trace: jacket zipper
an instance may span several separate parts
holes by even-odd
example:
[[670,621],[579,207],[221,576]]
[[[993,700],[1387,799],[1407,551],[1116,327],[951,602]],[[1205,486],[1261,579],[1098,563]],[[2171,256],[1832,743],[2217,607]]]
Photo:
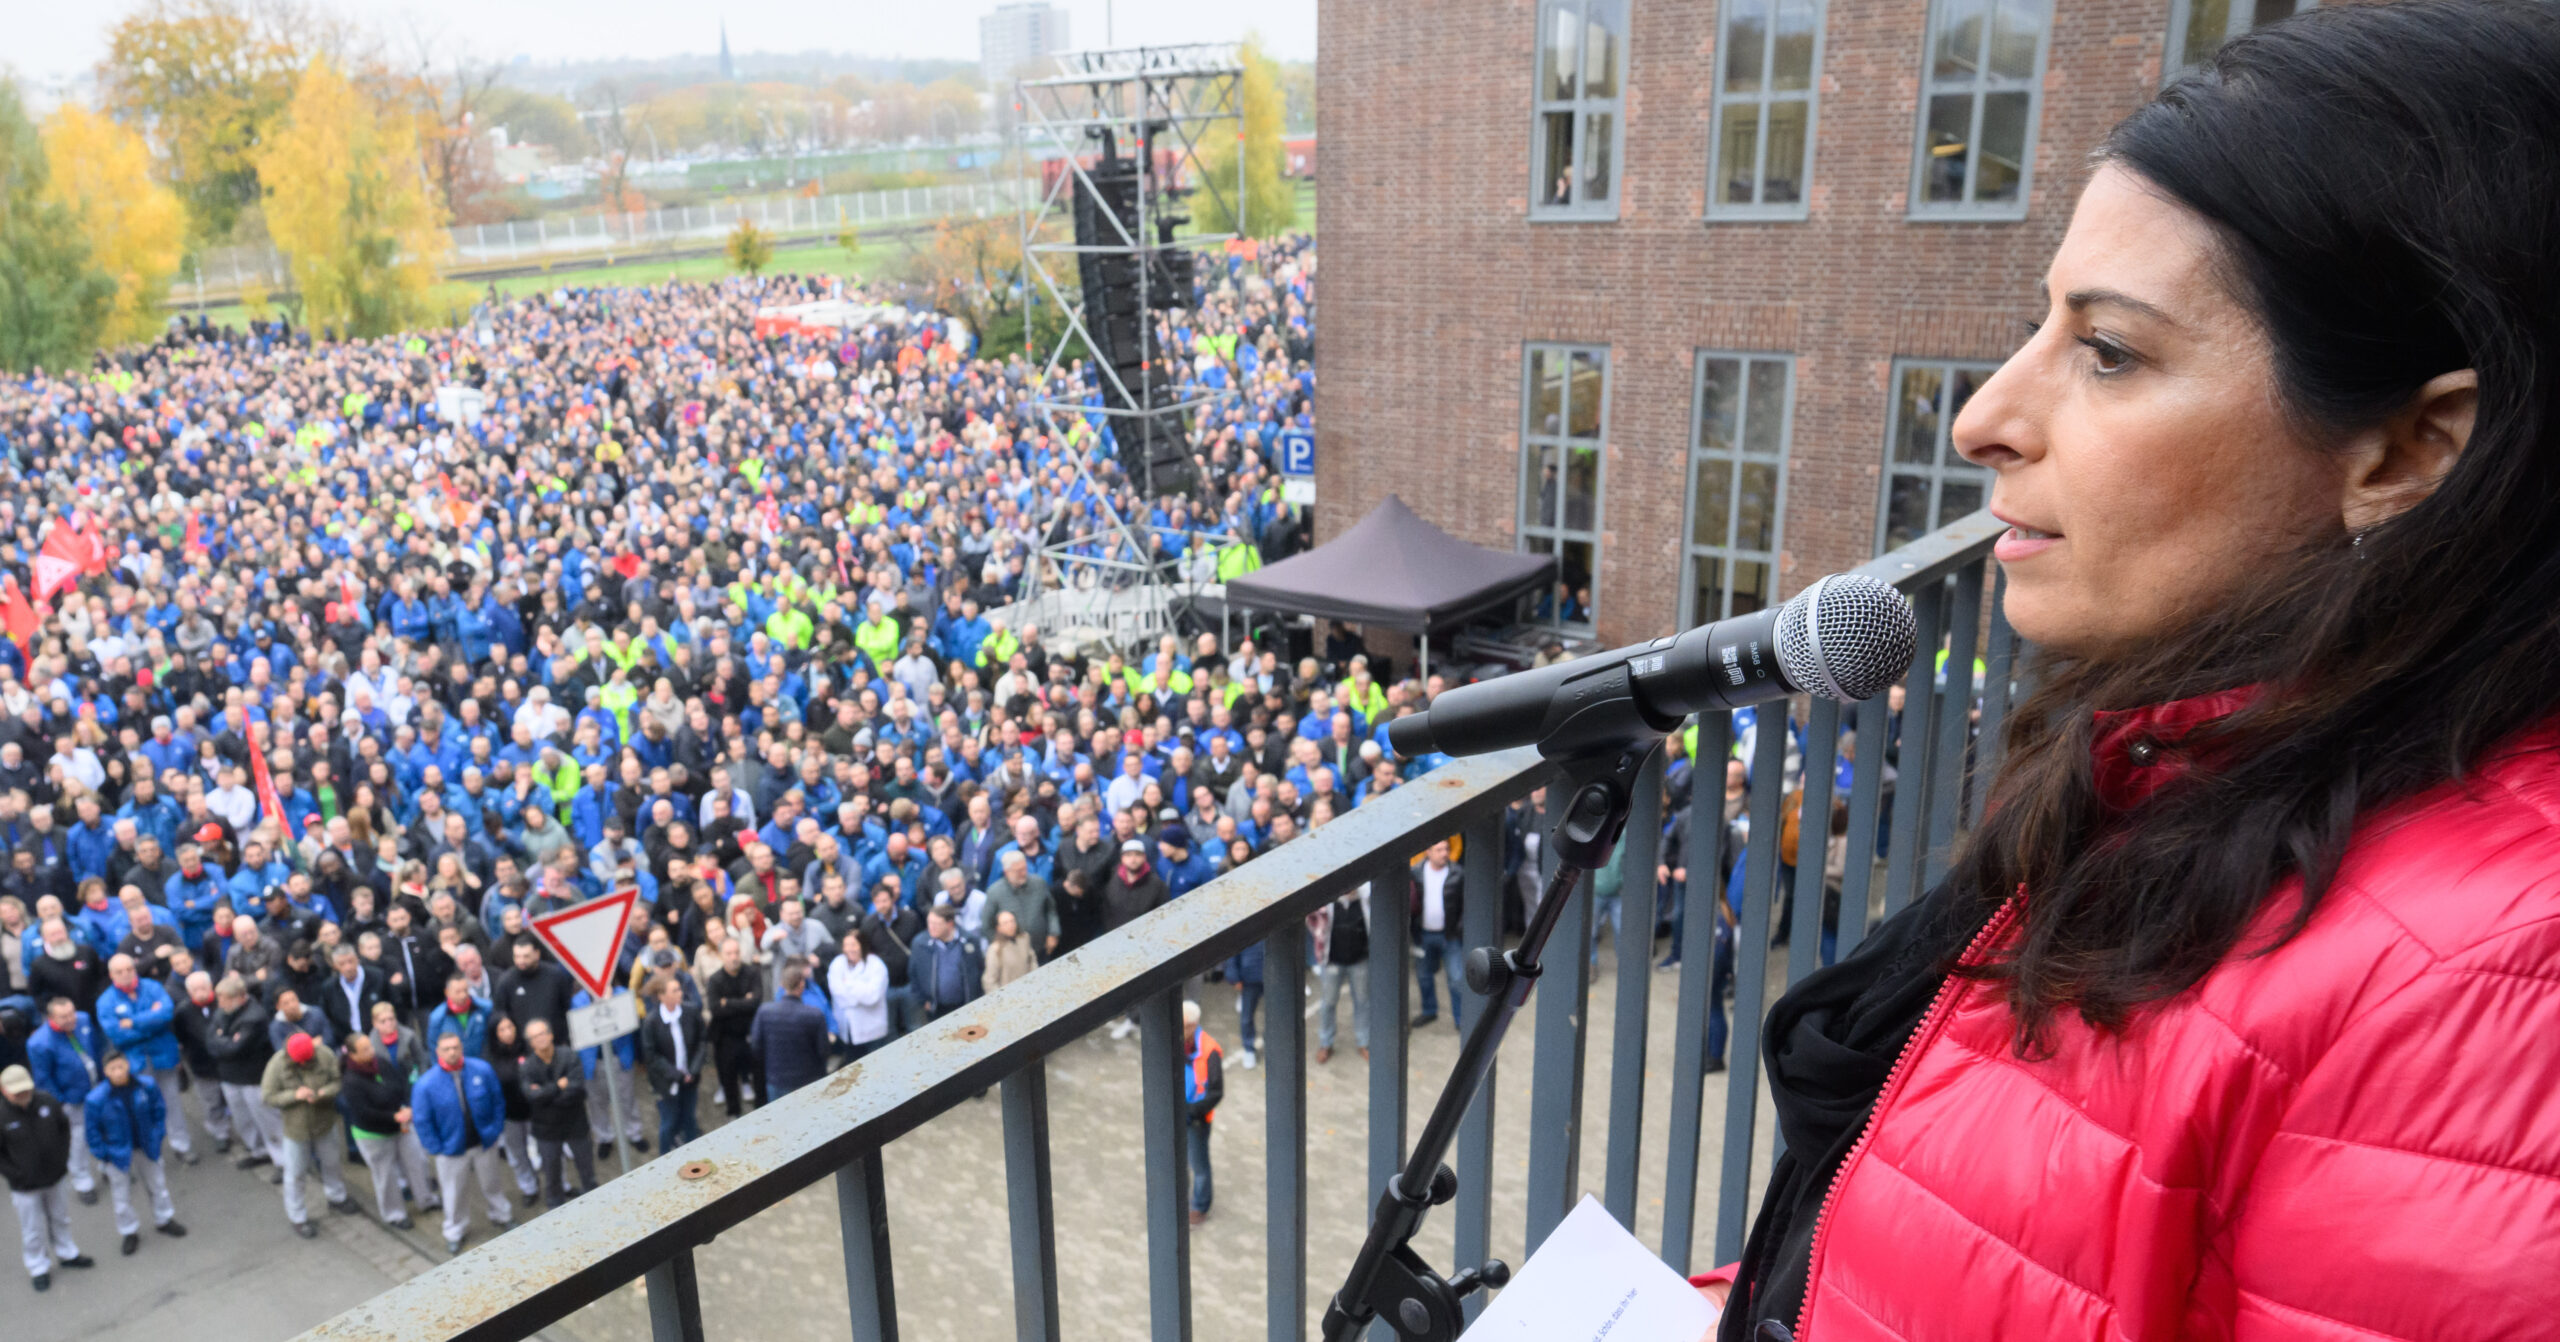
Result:
[[[1842,1186],[1870,1144],[1876,1121],[1897,1095],[1911,1062],[1942,1028],[1961,980],[1952,973],[1941,985],[1921,1025],[1902,1047],[1874,1106],[1870,1110],[1855,1143],[1829,1185],[1817,1212],[1809,1253],[1805,1293],[1796,1321],[1793,1342],[1804,1342],[1823,1258],[1824,1240],[1829,1214]],[[1995,938],[2006,931],[2018,906],[2018,899],[2008,900],[1960,955],[1958,965],[1970,965]]]

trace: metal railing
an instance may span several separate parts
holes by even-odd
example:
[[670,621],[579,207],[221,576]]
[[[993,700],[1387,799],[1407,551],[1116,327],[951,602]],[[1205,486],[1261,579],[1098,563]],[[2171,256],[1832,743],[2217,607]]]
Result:
[[[1016,1336],[1054,1342],[1061,1329],[1045,1056],[1130,1011],[1140,1017],[1148,1335],[1163,1342],[1192,1337],[1179,1006],[1183,982],[1259,940],[1269,1002],[1298,1003],[1307,977],[1305,915],[1367,881],[1401,892],[1413,858],[1434,839],[1461,834],[1467,888],[1500,888],[1506,810],[1554,776],[1532,750],[1456,762],[1362,806],[886,1048],[321,1325],[308,1339],[519,1339],[640,1278],[656,1342],[693,1342],[704,1336],[694,1250],[801,1189],[834,1179],[853,1338],[870,1342],[899,1336],[882,1148],[987,1088],[1000,1086]],[[1782,793],[1800,780],[1805,834],[1827,833],[1841,728],[1856,732],[1837,949],[1843,955],[1866,934],[1871,904],[1891,915],[1942,875],[1955,839],[1977,813],[2011,695],[2020,646],[2000,614],[1990,548],[2003,526],[1981,512],[1863,566],[1913,596],[1920,633],[1898,716],[1883,695],[1849,707],[1816,700],[1798,729],[1752,731],[1747,834],[1777,836]],[[1738,1257],[1750,1212],[1760,1094],[1759,1041],[1780,872],[1775,842],[1745,843],[1725,1114],[1710,1125],[1705,1066],[1714,958],[1708,936],[1727,836],[1718,775],[1700,770],[1685,843],[1690,939],[1677,986],[1659,1252],[1675,1269],[1690,1270],[1709,1137],[1721,1147],[1710,1230],[1716,1262]],[[1652,937],[1618,939],[1615,1012],[1607,1041],[1587,1039],[1593,929],[1587,878],[1563,914],[1535,997],[1526,1244],[1533,1251],[1578,1199],[1587,1053],[1605,1047],[1608,1123],[1601,1200],[1623,1224],[1634,1226],[1643,1144]],[[1307,1060],[1301,1012],[1271,1009],[1264,1048],[1268,1338],[1297,1342],[1349,1263],[1308,1260]],[[1413,971],[1405,917],[1373,917],[1367,982],[1380,1011],[1368,1065],[1367,1205],[1399,1167],[1412,1088],[1435,1092],[1443,1077],[1411,1075],[1403,1007]],[[1490,1257],[1495,1146],[1489,1086],[1460,1130],[1454,1264]],[[1631,926],[1649,926],[1662,828],[1662,788],[1639,783],[1621,867]],[[1795,869],[1785,983],[1811,972],[1822,944],[1823,861],[1809,857]],[[1501,900],[1466,899],[1461,933],[1469,945],[1498,943]],[[1719,713],[1698,722],[1697,759],[1728,758],[1733,719]],[[1894,782],[1872,766],[1896,741]]]
[[[743,220],[779,237],[903,227],[951,217],[1014,214],[1037,184],[1002,178],[811,197],[781,195],[623,213],[592,213],[463,226],[448,229],[447,271],[464,271],[557,259],[616,256],[719,242]],[[289,264],[273,244],[257,243],[207,248],[173,286],[172,302],[198,302],[238,294],[253,286],[282,291],[293,285]]]

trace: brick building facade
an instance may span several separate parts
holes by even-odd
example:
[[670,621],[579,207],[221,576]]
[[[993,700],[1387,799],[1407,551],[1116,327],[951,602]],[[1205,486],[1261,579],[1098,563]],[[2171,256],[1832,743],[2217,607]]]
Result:
[[[1967,383],[2018,345],[2096,141],[2160,85],[2165,61],[2293,8],[2288,0],[2007,0],[1322,0],[1318,94],[1326,313],[1318,407],[1320,540],[1338,533],[1390,492],[1453,533],[1485,545],[1596,547],[1596,633],[1608,644],[1633,640],[1780,595],[1878,552],[1889,498],[1901,501],[1893,537],[1966,511],[1980,494],[1966,467],[1924,464]],[[1718,569],[1689,568],[1692,536],[1726,546]],[[1560,504],[1538,469],[1553,451],[1566,479]],[[1755,595],[1749,550],[1764,547],[1774,573]],[[1596,489],[1573,488],[1578,464],[1597,463]],[[1809,164],[1785,142],[1808,122]],[[1722,429],[1747,387],[1747,424]],[[1754,524],[1773,492],[1774,535]]]

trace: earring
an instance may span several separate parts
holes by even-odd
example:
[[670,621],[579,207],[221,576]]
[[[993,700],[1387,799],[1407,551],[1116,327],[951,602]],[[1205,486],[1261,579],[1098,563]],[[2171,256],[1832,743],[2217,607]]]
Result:
[[2354,558],[2362,561],[2365,557],[2362,552],[2362,546],[2367,532],[2359,531],[2351,536],[2350,548]]

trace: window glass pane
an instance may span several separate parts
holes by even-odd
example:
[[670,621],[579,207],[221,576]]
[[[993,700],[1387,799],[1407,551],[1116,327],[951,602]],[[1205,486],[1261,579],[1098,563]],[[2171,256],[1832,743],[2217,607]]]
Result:
[[1985,34],[1985,10],[1990,0],[1938,0],[1934,36],[1933,77],[1939,81],[1967,82],[1979,73],[1980,54]]
[[1754,174],[1756,170],[1760,108],[1756,102],[1735,102],[1724,106],[1719,149],[1719,192],[1722,203],[1744,205],[1756,203]]
[[1962,480],[1951,477],[1942,484],[1935,526],[1945,526],[1980,509],[1983,503],[1983,485],[1977,480]]
[[1728,358],[1705,359],[1701,388],[1700,419],[1697,446],[1704,450],[1726,453],[1734,451],[1737,403],[1741,389],[1742,360]]
[[1897,474],[1891,478],[1887,506],[1887,522],[1883,549],[1890,550],[1905,545],[1931,529],[1929,515],[1930,479],[1923,475]]
[[1963,197],[1967,145],[1974,102],[1972,95],[1962,93],[1932,97],[1929,104],[1926,143],[1927,161],[1922,172],[1924,200],[1934,203],[1960,203]]
[[1545,436],[1558,436],[1563,430],[1564,374],[1565,362],[1562,350],[1534,349],[1530,351],[1530,413],[1528,427],[1530,433]]
[[1560,614],[1561,621],[1570,624],[1588,624],[1594,619],[1592,585],[1594,566],[1593,545],[1586,541],[1566,541],[1560,547],[1562,582],[1566,594]]
[[1778,0],[1774,29],[1770,87],[1780,91],[1804,90],[1811,88],[1817,20],[1814,0]]
[[1990,53],[1990,69],[1995,75],[2015,79],[2028,79],[2033,77],[2036,55],[2044,30],[2046,0],[2000,0],[1997,8]]
[[1732,566],[1730,615],[1745,615],[1764,609],[1770,604],[1770,564],[1754,562],[1735,562]]
[[[1525,596],[1520,603],[1519,618],[1530,623],[1551,624],[1556,622],[1558,605],[1557,584],[1551,583]],[[1524,539],[1523,551],[1538,555],[1553,555],[1556,543],[1551,537],[1531,536]]]
[[1602,354],[1591,351],[1571,352],[1571,386],[1568,398],[1569,436],[1595,440],[1600,434],[1603,396],[1603,375],[1605,364]]
[[2256,0],[2253,10],[2251,28],[2262,27],[2297,12],[2297,0]]
[[1754,360],[1750,366],[1744,444],[1744,451],[1752,455],[1774,457],[1782,455],[1789,367],[1785,362],[1773,359]]
[[1929,464],[1936,460],[1938,439],[1938,406],[1943,377],[1939,370],[1930,368],[1909,368],[1902,373],[1893,461],[1900,463]]
[[2030,96],[2028,92],[2009,92],[1984,95],[1982,114],[1982,134],[1974,197],[1977,202],[2016,202],[2023,175]]
[[2225,39],[2231,11],[2229,0],[2188,0],[2188,23],[2183,35],[2182,50],[2177,53],[2180,65],[2191,66],[2200,63],[2214,52]]
[[1596,527],[1596,502],[1598,493],[1599,453],[1596,448],[1568,448],[1566,452],[1566,465],[1564,475],[1564,510],[1560,525],[1564,530],[1590,532]]
[[1613,196],[1613,136],[1615,116],[1607,112],[1592,112],[1585,116],[1584,168],[1576,199],[1586,203],[1606,202]]
[[1952,427],[1979,386],[1991,376],[1993,370],[1973,368],[1957,368],[1950,372],[1951,383],[1945,405],[1945,422],[1948,432],[1941,435],[1938,456],[1939,463],[1946,466],[1965,467],[1970,465],[1955,449],[1952,440]]
[[1729,93],[1751,93],[1760,91],[1763,85],[1763,71],[1767,52],[1768,0],[1727,0],[1728,21],[1724,67],[1725,91]]
[[1578,84],[1579,21],[1577,4],[1565,3],[1550,6],[1545,27],[1545,60],[1542,67],[1541,95],[1548,100],[1569,100],[1575,97]]
[[1619,91],[1618,73],[1621,54],[1620,33],[1622,26],[1618,0],[1588,0],[1589,9],[1584,50],[1584,98],[1615,98]]
[[1726,617],[1721,579],[1723,565],[1720,559],[1708,556],[1693,556],[1690,561],[1693,598],[1690,617],[1692,623],[1704,623]]
[[1772,551],[1777,504],[1778,467],[1772,463],[1750,462],[1740,467],[1734,545],[1738,550]]
[[1762,201],[1769,204],[1796,203],[1802,200],[1803,175],[1810,103],[1805,101],[1772,101],[1769,107],[1769,127]]
[[1692,542],[1697,545],[1722,547],[1732,544],[1730,529],[1732,464],[1724,459],[1702,458],[1695,461],[1693,469]]
[[1542,170],[1540,184],[1542,203],[1552,205],[1570,204],[1575,196],[1573,189],[1573,136],[1575,117],[1569,110],[1545,113],[1542,118]]
[[1523,499],[1526,512],[1526,525],[1537,527],[1554,527],[1557,523],[1559,502],[1558,449],[1551,446],[1531,446],[1524,451]]

